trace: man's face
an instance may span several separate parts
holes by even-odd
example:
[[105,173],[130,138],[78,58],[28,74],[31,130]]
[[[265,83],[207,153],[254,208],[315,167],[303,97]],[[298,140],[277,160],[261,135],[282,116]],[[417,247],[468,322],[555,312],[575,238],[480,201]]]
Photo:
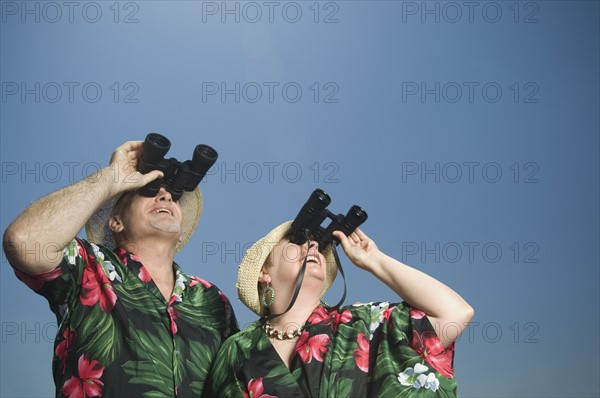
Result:
[[163,236],[166,238],[173,238],[176,242],[180,239],[182,226],[182,211],[179,203],[173,201],[170,193],[162,187],[156,197],[146,197],[134,192],[127,193],[126,197],[120,198],[123,203],[119,203],[111,221],[115,219],[119,221],[114,228],[111,224],[111,229],[122,237],[129,241],[134,242],[149,236]]

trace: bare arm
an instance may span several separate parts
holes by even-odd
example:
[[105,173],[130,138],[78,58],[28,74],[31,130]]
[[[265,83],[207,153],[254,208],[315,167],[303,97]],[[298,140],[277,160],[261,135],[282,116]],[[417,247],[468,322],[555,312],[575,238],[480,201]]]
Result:
[[[389,287],[410,305],[425,312],[437,332],[444,347],[449,346],[462,333],[473,316],[474,310],[466,301],[450,288],[432,277],[420,271],[402,263],[382,253],[377,247],[359,228],[347,238],[342,232],[334,232],[335,236],[339,239],[346,255],[357,266],[370,272]],[[444,327],[450,324],[454,327]],[[457,334],[455,328],[459,329]]]
[[4,249],[8,259],[17,269],[30,274],[42,273],[53,269],[62,261],[62,250],[76,235],[95,211],[107,200],[116,195],[125,191],[138,188],[161,176],[159,170],[142,175],[135,171],[143,145],[143,141],[131,141],[123,144],[113,152],[109,166],[82,180],[39,199],[22,212],[7,228],[3,237]]

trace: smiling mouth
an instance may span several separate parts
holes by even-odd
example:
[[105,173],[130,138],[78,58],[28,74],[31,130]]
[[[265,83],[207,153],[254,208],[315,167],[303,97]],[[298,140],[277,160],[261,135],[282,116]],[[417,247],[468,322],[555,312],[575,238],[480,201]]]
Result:
[[309,263],[316,263],[318,265],[320,264],[320,260],[315,256],[309,255],[308,257],[307,255],[306,262]]
[[172,216],[172,212],[165,208],[160,208],[155,210],[151,213],[156,214],[164,213],[168,214]]

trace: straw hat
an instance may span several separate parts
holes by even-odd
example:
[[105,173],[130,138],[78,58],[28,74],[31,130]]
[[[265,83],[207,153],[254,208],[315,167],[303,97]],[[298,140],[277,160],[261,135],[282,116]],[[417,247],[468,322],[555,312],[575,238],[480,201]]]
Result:
[[[272,230],[248,249],[238,269],[238,277],[236,285],[239,299],[251,310],[260,316],[262,315],[262,306],[260,300],[258,288],[258,279],[262,268],[267,258],[277,243],[288,234],[291,232],[291,227],[292,221],[287,221]],[[326,293],[336,277],[337,267],[331,244],[323,253],[326,259],[327,263],[325,275],[325,285],[320,297]]]
[[[91,217],[88,221],[85,226],[86,233],[89,241],[93,243],[102,245],[111,248],[115,248],[116,244],[113,238],[112,233],[108,226],[108,222],[112,214],[113,208],[123,194],[120,194],[105,202]],[[192,236],[198,224],[203,205],[202,196],[198,186],[194,191],[185,191],[179,200],[182,211],[182,232],[181,239],[176,245],[176,251],[180,250]]]

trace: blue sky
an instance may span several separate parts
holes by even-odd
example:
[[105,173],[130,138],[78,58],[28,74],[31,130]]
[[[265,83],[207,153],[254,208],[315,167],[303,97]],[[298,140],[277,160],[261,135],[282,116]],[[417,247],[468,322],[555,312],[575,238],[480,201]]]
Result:
[[[312,190],[319,186],[332,196],[331,211],[343,214],[353,203],[363,206],[370,216],[363,228],[384,252],[428,273],[455,289],[476,309],[474,323],[458,342],[454,366],[462,397],[526,397],[599,396],[599,89],[599,5],[597,1],[472,2],[343,1],[323,2],[208,2],[192,1],[76,2],[0,1],[0,46],[1,230],[31,202],[106,165],[112,150],[122,143],[158,131],[172,140],[171,157],[190,159],[194,145],[204,143],[218,149],[220,159],[202,184],[204,209],[197,232],[175,260],[188,272],[215,282],[231,299],[242,327],[255,318],[238,300],[234,285],[238,263],[246,247],[282,221],[293,218]],[[3,255],[0,269],[1,351],[0,397],[52,396],[51,360],[56,322],[44,301],[16,280]],[[346,301],[399,300],[392,291],[343,257],[349,291]],[[335,303],[342,294],[338,280],[325,298]]]

